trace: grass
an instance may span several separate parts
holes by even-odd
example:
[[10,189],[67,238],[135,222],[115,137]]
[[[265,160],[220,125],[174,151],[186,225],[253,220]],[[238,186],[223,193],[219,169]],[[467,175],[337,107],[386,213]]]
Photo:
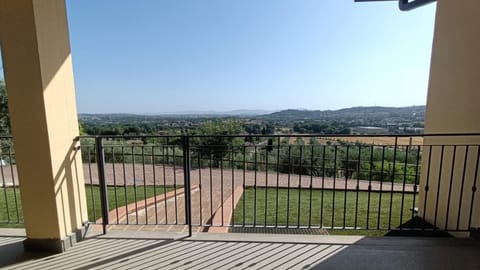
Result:
[[[395,228],[412,218],[413,194],[406,194],[402,197],[402,193],[393,193],[385,192],[381,193],[375,192],[355,192],[311,190],[303,189],[278,189],[278,210],[277,206],[277,190],[273,188],[247,188],[235,209],[233,224],[245,224],[261,226],[268,225],[309,226],[335,227],[337,229],[359,227],[377,230],[379,232],[370,232],[374,235],[383,234],[390,228]],[[331,230],[337,234],[347,234],[350,232],[343,230]],[[356,235],[362,231],[354,231]],[[390,205],[393,207],[390,214]],[[368,235],[371,233],[364,231]]]
[[[20,192],[18,188],[12,188],[0,188],[0,228],[8,227],[19,228],[23,227],[23,216],[21,203],[20,196]],[[15,199],[18,203],[18,207],[15,203]]]
[[[173,186],[165,186],[165,190],[162,186],[137,186],[135,189],[132,185],[127,187],[108,187],[108,192],[109,210],[110,210],[138,201],[161,194],[174,190]],[[23,227],[23,218],[22,207],[20,197],[20,190],[11,188],[0,188],[0,228],[5,227]],[[94,221],[101,217],[101,208],[100,191],[98,186],[85,185],[86,192],[87,206],[89,221]],[[15,202],[15,195],[18,206],[18,212],[17,210]],[[177,188],[181,188],[181,186],[177,186]]]
[[[357,192],[330,191],[312,190],[311,195],[312,201],[310,205],[310,189],[292,189],[288,190],[280,188],[278,192],[278,210],[276,210],[277,192],[275,188],[247,188],[235,209],[234,218],[234,224],[263,225],[274,225],[276,221],[280,225],[287,225],[287,220],[289,226],[318,226],[331,227],[333,222],[333,227],[354,227],[356,222],[356,226],[366,228],[368,216],[368,228],[372,231],[350,230],[329,230],[333,234],[349,234],[382,235],[387,232],[390,216],[390,193],[386,192],[381,194],[381,206],[380,203],[380,193],[370,192],[370,203],[368,203],[368,192],[358,192],[358,210],[355,216],[355,211],[357,207]],[[157,186],[156,191],[153,186],[123,187],[108,187],[109,208],[110,210],[135,202],[135,195],[137,201],[160,194],[173,190],[171,186]],[[7,188],[0,188],[0,227],[23,227],[23,217],[21,209],[20,193],[19,189]],[[391,225],[392,229],[400,225],[400,213],[404,212],[402,222],[408,221],[411,217],[411,211],[413,200],[413,194],[406,194],[403,198],[404,205],[401,209],[402,195],[394,192],[392,199]],[[87,204],[89,220],[94,221],[101,217],[101,208],[99,187],[86,185]],[[15,202],[15,195],[17,199],[19,212],[16,211]],[[265,212],[265,203],[267,203],[266,216]],[[322,203],[323,197],[323,210],[321,209]]]
[[[111,210],[138,201],[158,195],[174,190],[173,186],[165,186],[165,190],[162,186],[136,186],[138,187],[128,186],[126,187],[119,186],[115,187],[108,187],[108,200],[109,210]],[[96,186],[85,185],[86,190],[87,206],[89,221],[95,221],[101,217],[101,207],[100,188]],[[179,185],[177,188],[181,188]]]

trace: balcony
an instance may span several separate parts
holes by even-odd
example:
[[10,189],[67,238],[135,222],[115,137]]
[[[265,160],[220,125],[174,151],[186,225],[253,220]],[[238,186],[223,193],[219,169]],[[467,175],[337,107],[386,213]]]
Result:
[[1,231],[0,249],[4,255],[0,260],[2,266],[16,260],[18,264],[13,264],[3,269],[414,269],[474,269],[478,267],[478,253],[480,249],[478,242],[467,239],[439,238],[384,237],[380,238],[349,236],[278,235],[250,234],[235,234],[196,233],[190,238],[174,238],[154,232],[114,232],[104,236],[88,239],[78,244],[66,253],[53,255],[33,253],[23,254],[22,237],[17,233]]
[[[160,230],[182,230],[185,226],[190,231],[243,232],[306,232],[318,234],[341,233],[348,231],[371,232],[378,235],[395,232],[423,234],[433,232],[469,233],[476,226],[476,196],[478,181],[479,145],[462,143],[442,144],[425,144],[430,140],[441,137],[455,140],[478,137],[478,134],[437,135],[409,136],[380,135],[370,136],[277,135],[213,136],[116,136],[80,137],[81,145],[76,151],[81,149],[90,223],[112,228],[121,228],[129,225],[150,226]],[[3,223],[22,223],[14,154],[8,138],[4,138],[3,158],[10,164],[1,167],[3,191],[1,219]],[[446,200],[440,201],[440,194],[446,195]]]
[[[244,140],[237,144],[218,144],[220,148],[209,148],[198,138],[186,136],[174,138],[139,138],[142,143],[128,145],[125,138],[81,138],[81,147],[74,139],[78,134],[72,63],[64,0],[22,1],[0,1],[0,33],[15,151],[10,142],[2,143],[0,221],[5,226],[26,227],[1,229],[1,263],[15,269],[76,268],[215,268],[270,268],[381,269],[478,268],[478,244],[475,240],[450,238],[381,238],[336,236],[344,233],[381,235],[386,234],[477,236],[480,215],[477,192],[479,159],[478,84],[479,48],[479,2],[470,0],[460,5],[454,1],[438,0],[427,103],[425,131],[433,135],[425,136],[420,144],[404,143],[398,137],[394,142],[359,144],[334,141],[329,144],[301,137],[278,143],[275,136]],[[23,251],[22,241],[26,249],[59,252],[70,251],[51,256]],[[299,234],[280,235],[269,232],[309,233],[306,237]],[[74,241],[87,239],[73,246]]]
[[[339,263],[342,257],[362,257],[372,248],[387,246],[384,250],[376,252],[375,259],[386,264],[397,258],[387,254],[399,249],[419,248],[436,258],[440,255],[431,250],[432,245],[455,245],[442,248],[444,252],[459,252],[457,248],[470,254],[477,248],[476,242],[467,239],[439,238],[370,238],[365,236],[399,235],[406,236],[468,237],[478,227],[476,195],[479,175],[479,143],[464,143],[480,134],[437,134],[408,136],[382,135],[366,136],[314,135],[170,136],[84,136],[78,138],[82,157],[89,219],[86,242],[78,245],[78,252],[115,249],[123,255],[104,253],[93,264],[89,256],[73,252],[80,265],[103,268],[111,264],[117,266],[130,255],[135,263],[125,261],[126,266],[139,267],[147,261],[133,259],[177,248],[182,252],[160,260],[167,267],[203,265],[244,267],[252,249],[263,250],[257,262],[270,269],[277,267],[270,254],[283,258],[292,258],[280,264],[306,268]],[[0,168],[2,177],[1,222],[21,227],[22,217],[18,186],[21,182],[16,173],[15,158],[10,138],[4,137],[1,158],[9,163]],[[210,261],[209,257],[226,256],[233,250],[237,253],[232,260]],[[139,246],[138,252],[120,248],[125,241]],[[21,239],[21,231],[8,231],[20,236],[6,239],[7,245]],[[56,257],[48,262],[61,268],[64,259]],[[449,139],[451,144],[436,144],[438,138]],[[30,264],[35,267],[44,265],[41,259]],[[190,255],[198,257],[198,261],[191,261]],[[445,259],[438,257],[438,265]],[[346,234],[364,236],[340,236]]]

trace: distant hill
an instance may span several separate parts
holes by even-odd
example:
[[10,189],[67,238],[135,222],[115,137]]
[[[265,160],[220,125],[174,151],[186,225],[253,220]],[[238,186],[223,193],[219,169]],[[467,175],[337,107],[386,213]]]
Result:
[[269,114],[274,111],[260,110],[233,110],[231,111],[181,111],[175,112],[153,113],[109,113],[103,114],[81,113],[79,114],[80,118],[85,119],[93,118],[98,117],[112,117],[116,118],[129,117],[169,117],[194,118],[204,117],[209,118],[233,116],[232,117],[239,116],[237,117],[246,116],[255,116]]
[[261,110],[257,110],[239,109],[241,110],[223,111],[187,111],[169,112],[163,113],[149,114],[147,115],[168,116],[174,115],[177,116],[231,116],[251,116],[268,114],[273,112],[274,111]]
[[393,125],[401,126],[408,123],[412,124],[424,122],[425,106],[413,106],[409,107],[357,107],[335,110],[306,110],[290,109],[272,113],[266,113],[260,110],[239,110],[227,112],[209,112],[205,111],[199,112],[181,112],[169,114],[114,114],[80,114],[79,119],[84,122],[99,123],[148,123],[162,121],[199,121],[207,119],[222,118],[241,118],[245,117],[262,121],[272,121],[282,126],[291,126],[292,123],[306,121],[328,121],[341,122],[351,126],[370,126],[385,127]]
[[364,119],[373,121],[378,120],[394,119],[415,120],[423,121],[425,113],[425,106],[395,107],[380,107],[376,106],[374,107],[357,107],[335,110],[302,110],[290,109],[260,116],[260,118],[268,120],[285,120],[289,121],[308,120],[333,120],[352,121]]

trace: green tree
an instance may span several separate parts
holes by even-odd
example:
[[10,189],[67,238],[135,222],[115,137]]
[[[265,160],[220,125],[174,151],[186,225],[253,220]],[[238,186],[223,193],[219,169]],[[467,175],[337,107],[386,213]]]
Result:
[[8,98],[7,96],[5,82],[2,80],[0,80],[0,135],[9,135],[10,133],[10,123],[8,107]]
[[82,123],[79,121],[78,126],[79,124],[79,134],[80,136],[87,135],[88,135],[86,132],[84,127]]
[[219,167],[222,159],[231,152],[234,151],[233,146],[241,144],[242,139],[238,137],[232,137],[229,135],[240,135],[243,131],[242,122],[231,120],[213,120],[203,122],[195,129],[191,131],[192,135],[200,135],[203,137],[193,137],[193,144],[198,154],[203,159],[211,159],[213,163],[212,166]]

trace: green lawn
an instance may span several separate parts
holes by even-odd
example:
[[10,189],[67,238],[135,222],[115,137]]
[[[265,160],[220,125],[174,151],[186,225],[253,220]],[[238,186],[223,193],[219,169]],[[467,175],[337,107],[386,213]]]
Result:
[[[5,227],[23,227],[23,215],[21,207],[20,192],[18,188],[14,189],[15,188],[0,188],[0,228]],[[15,196],[18,203],[18,206],[15,203]],[[17,212],[17,207],[19,208]]]
[[[167,192],[175,189],[171,186],[166,186],[165,189],[161,186],[144,186],[138,186],[135,188],[131,186],[126,187],[108,187],[108,191],[109,209],[111,210],[125,205],[137,201]],[[0,188],[0,227],[23,227],[23,214],[21,208],[20,192],[18,188],[14,190],[13,188]],[[85,185],[89,221],[94,221],[101,217],[101,204],[99,188],[98,186]],[[18,202],[18,213],[17,211],[15,201],[15,194]],[[181,188],[181,186],[177,186],[177,188]]]
[[[277,192],[275,188],[256,188],[256,201],[254,201],[255,193],[254,188],[247,188],[243,196],[236,207],[234,215],[234,224],[254,224],[262,226],[265,224],[265,202],[267,202],[267,208],[266,221],[267,225],[274,225],[277,221],[279,225],[287,225],[287,207],[288,209],[288,226],[306,225],[331,227],[333,214],[333,227],[354,227],[356,218],[356,226],[365,228],[367,224],[367,210],[368,214],[368,229],[384,229],[377,231],[365,231],[364,234],[379,235],[385,233],[389,223],[390,193],[386,192],[382,193],[380,212],[379,216],[379,203],[380,193],[370,192],[370,208],[368,212],[368,192],[358,192],[358,204],[357,215],[355,215],[357,206],[357,192],[329,191],[323,191],[323,210],[321,209],[322,201],[322,190],[314,190],[302,189],[299,194],[299,189],[290,189],[290,195],[286,189],[278,189],[278,210],[276,210]],[[137,201],[165,192],[163,186],[157,186],[155,191],[154,186],[139,186],[135,188],[130,186],[126,187],[108,188],[110,210],[135,202],[135,193]],[[0,189],[0,227],[21,227],[23,220],[19,192],[16,188],[16,193],[19,210],[18,217],[14,201],[14,192],[13,188]],[[89,220],[94,221],[101,217],[99,187],[86,185],[86,191]],[[391,220],[391,227],[394,228],[400,225],[400,218],[402,199],[402,195],[394,192],[393,197]],[[403,210],[403,223],[411,218],[411,211],[413,200],[413,194],[406,194],[403,199],[404,203]],[[359,234],[363,232],[356,230],[332,230],[331,232],[337,234]],[[8,211],[11,224],[1,224],[8,222],[5,194],[8,202]],[[165,189],[166,193],[174,189],[168,185]],[[300,195],[300,213],[298,209],[299,195]],[[346,208],[345,205],[345,193],[346,195]],[[310,206],[310,195],[312,199]],[[245,219],[243,214],[245,208]],[[264,199],[267,193],[267,200]]]
[[[318,226],[322,223],[324,227],[367,227],[367,216],[369,229],[387,229],[389,224],[389,218],[392,229],[400,225],[400,215],[403,210],[403,223],[412,218],[412,214],[413,194],[406,194],[403,198],[404,203],[402,208],[402,195],[398,193],[393,193],[391,218],[390,211],[391,193],[385,192],[381,194],[376,192],[370,192],[370,204],[368,192],[359,192],[357,201],[357,192],[331,191],[314,190],[302,189],[299,193],[299,189],[290,189],[289,193],[287,189],[278,189],[278,207],[276,211],[277,197],[277,192],[275,188],[256,188],[247,188],[239,201],[234,213],[233,224],[266,225],[275,225],[273,224],[295,226]],[[267,204],[265,215],[265,203]],[[378,205],[381,201],[380,210]],[[323,210],[322,206],[322,196],[323,198]],[[310,205],[310,196],[312,199]]]
[[[113,187],[108,187],[108,199],[109,211],[119,207],[124,206],[131,203],[155,196],[155,194],[157,195],[174,190],[173,186],[165,186],[165,190],[162,186],[137,186],[135,189],[133,186],[123,187],[119,186],[115,188]],[[87,204],[89,220],[93,222],[101,217],[101,207],[100,190],[98,186],[85,185],[86,191]],[[181,188],[179,185],[177,188]]]

